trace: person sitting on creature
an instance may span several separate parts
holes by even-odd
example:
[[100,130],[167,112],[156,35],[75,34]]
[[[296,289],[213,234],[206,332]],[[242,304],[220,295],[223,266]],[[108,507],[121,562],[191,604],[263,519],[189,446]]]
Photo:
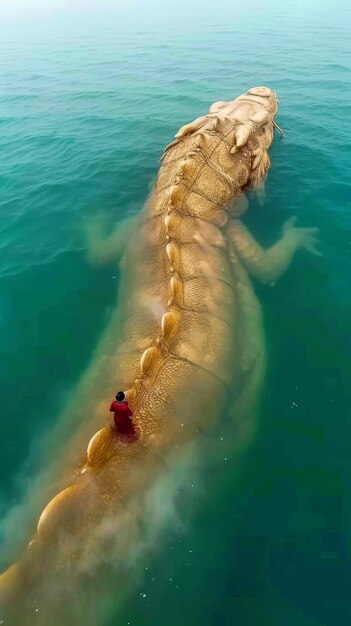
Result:
[[123,441],[134,442],[137,438],[135,428],[132,419],[133,413],[129,407],[128,403],[125,399],[125,395],[123,391],[119,391],[116,395],[116,400],[113,401],[110,407],[110,412],[114,412],[114,420],[116,432]]

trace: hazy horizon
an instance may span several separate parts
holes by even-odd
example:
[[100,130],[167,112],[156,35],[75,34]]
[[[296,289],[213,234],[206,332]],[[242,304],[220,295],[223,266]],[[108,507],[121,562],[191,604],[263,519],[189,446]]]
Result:
[[[319,14],[330,13],[331,20],[345,20],[346,16],[350,17],[350,6],[347,0],[325,0],[321,2],[308,0],[287,0],[283,3],[279,0],[219,0],[219,2],[202,2],[190,3],[185,0],[167,0],[163,2],[156,0],[46,0],[0,0],[0,24],[13,23],[35,19],[56,19],[69,14],[85,17],[92,14],[100,16],[101,20],[105,16],[132,16],[136,19],[165,18],[170,25],[174,22],[184,21],[184,27],[189,19],[202,21],[203,19],[224,22],[228,20],[247,18],[262,13],[274,13],[277,21],[283,14],[292,12],[303,20],[305,16],[315,12]],[[341,19],[340,9],[346,10]]]

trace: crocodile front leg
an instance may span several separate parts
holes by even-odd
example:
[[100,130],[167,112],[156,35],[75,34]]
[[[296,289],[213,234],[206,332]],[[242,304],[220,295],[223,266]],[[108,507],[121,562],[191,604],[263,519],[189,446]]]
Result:
[[240,260],[249,274],[264,283],[274,282],[281,277],[288,268],[296,251],[301,248],[303,248],[316,255],[320,255],[320,252],[315,247],[318,242],[315,237],[318,230],[317,228],[295,228],[296,217],[292,217],[283,224],[283,235],[281,239],[270,248],[265,250],[257,243],[248,230],[239,219],[233,219],[228,222],[227,233],[231,241]]
[[137,216],[129,218],[120,224],[107,238],[103,233],[105,229],[105,220],[104,216],[97,216],[96,218],[89,220],[84,229],[85,239],[87,247],[87,259],[89,263],[95,267],[99,267],[114,263],[118,263],[121,259],[126,248],[129,239],[136,227],[137,223]]

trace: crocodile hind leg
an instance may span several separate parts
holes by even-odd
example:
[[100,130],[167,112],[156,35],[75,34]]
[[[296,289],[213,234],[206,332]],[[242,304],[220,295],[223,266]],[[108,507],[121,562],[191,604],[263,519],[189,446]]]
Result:
[[261,399],[263,391],[266,367],[266,363],[264,351],[260,354],[257,354],[253,361],[249,370],[244,378],[244,385],[240,394],[235,394],[226,411],[226,418],[232,423],[232,440],[234,443],[234,453],[239,455],[243,454],[253,441],[258,425]]
[[212,459],[214,476],[221,475],[221,489],[227,492],[232,497],[241,483],[242,471],[246,467],[247,454],[256,437],[260,421],[260,411],[265,379],[266,365],[266,357],[261,308],[246,273],[238,259],[233,258],[233,270],[236,280],[236,288],[240,302],[240,311],[237,320],[238,335],[235,352],[233,356],[232,384],[230,397],[222,415],[221,427],[217,434],[216,442],[211,441],[208,457]]
[[230,434],[230,439],[234,447],[234,455],[242,454],[249,445],[253,438],[257,428],[260,405],[264,384],[266,365],[266,351],[261,306],[256,296],[249,278],[232,240],[229,238],[228,249],[239,305],[238,326],[238,335],[236,353],[233,363],[235,367],[233,373],[233,386],[231,399],[226,409],[226,420]]

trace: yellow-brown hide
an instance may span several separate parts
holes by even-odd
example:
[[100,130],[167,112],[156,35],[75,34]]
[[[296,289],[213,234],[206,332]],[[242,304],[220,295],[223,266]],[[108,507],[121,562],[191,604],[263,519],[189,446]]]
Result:
[[[233,101],[216,103],[208,114],[181,128],[164,152],[156,183],[140,219],[139,227],[130,238],[123,261],[118,310],[114,313],[89,369],[67,410],[73,423],[77,424],[71,441],[62,452],[62,462],[57,462],[56,478],[59,492],[46,506],[39,518],[37,533],[43,546],[64,529],[68,533],[76,533],[74,520],[81,515],[79,505],[89,491],[89,526],[99,523],[103,515],[123,509],[130,497],[147,488],[158,473],[164,471],[168,455],[182,444],[198,437],[199,429],[209,429],[218,419],[229,400],[232,388],[239,389],[243,379],[242,363],[243,345],[239,324],[245,324],[241,299],[246,297],[239,274],[235,274],[228,250],[224,227],[227,220],[227,207],[247,186],[259,183],[270,164],[267,150],[272,142],[274,117],[277,110],[276,96],[268,87],[253,88]],[[110,427],[108,408],[117,388],[125,388],[139,438],[134,444],[119,443]],[[10,569],[0,579],[0,588],[10,586],[17,569]],[[37,572],[37,578],[50,576],[50,571]],[[21,593],[21,601],[25,601],[25,588]],[[30,568],[30,556],[25,565]]]

